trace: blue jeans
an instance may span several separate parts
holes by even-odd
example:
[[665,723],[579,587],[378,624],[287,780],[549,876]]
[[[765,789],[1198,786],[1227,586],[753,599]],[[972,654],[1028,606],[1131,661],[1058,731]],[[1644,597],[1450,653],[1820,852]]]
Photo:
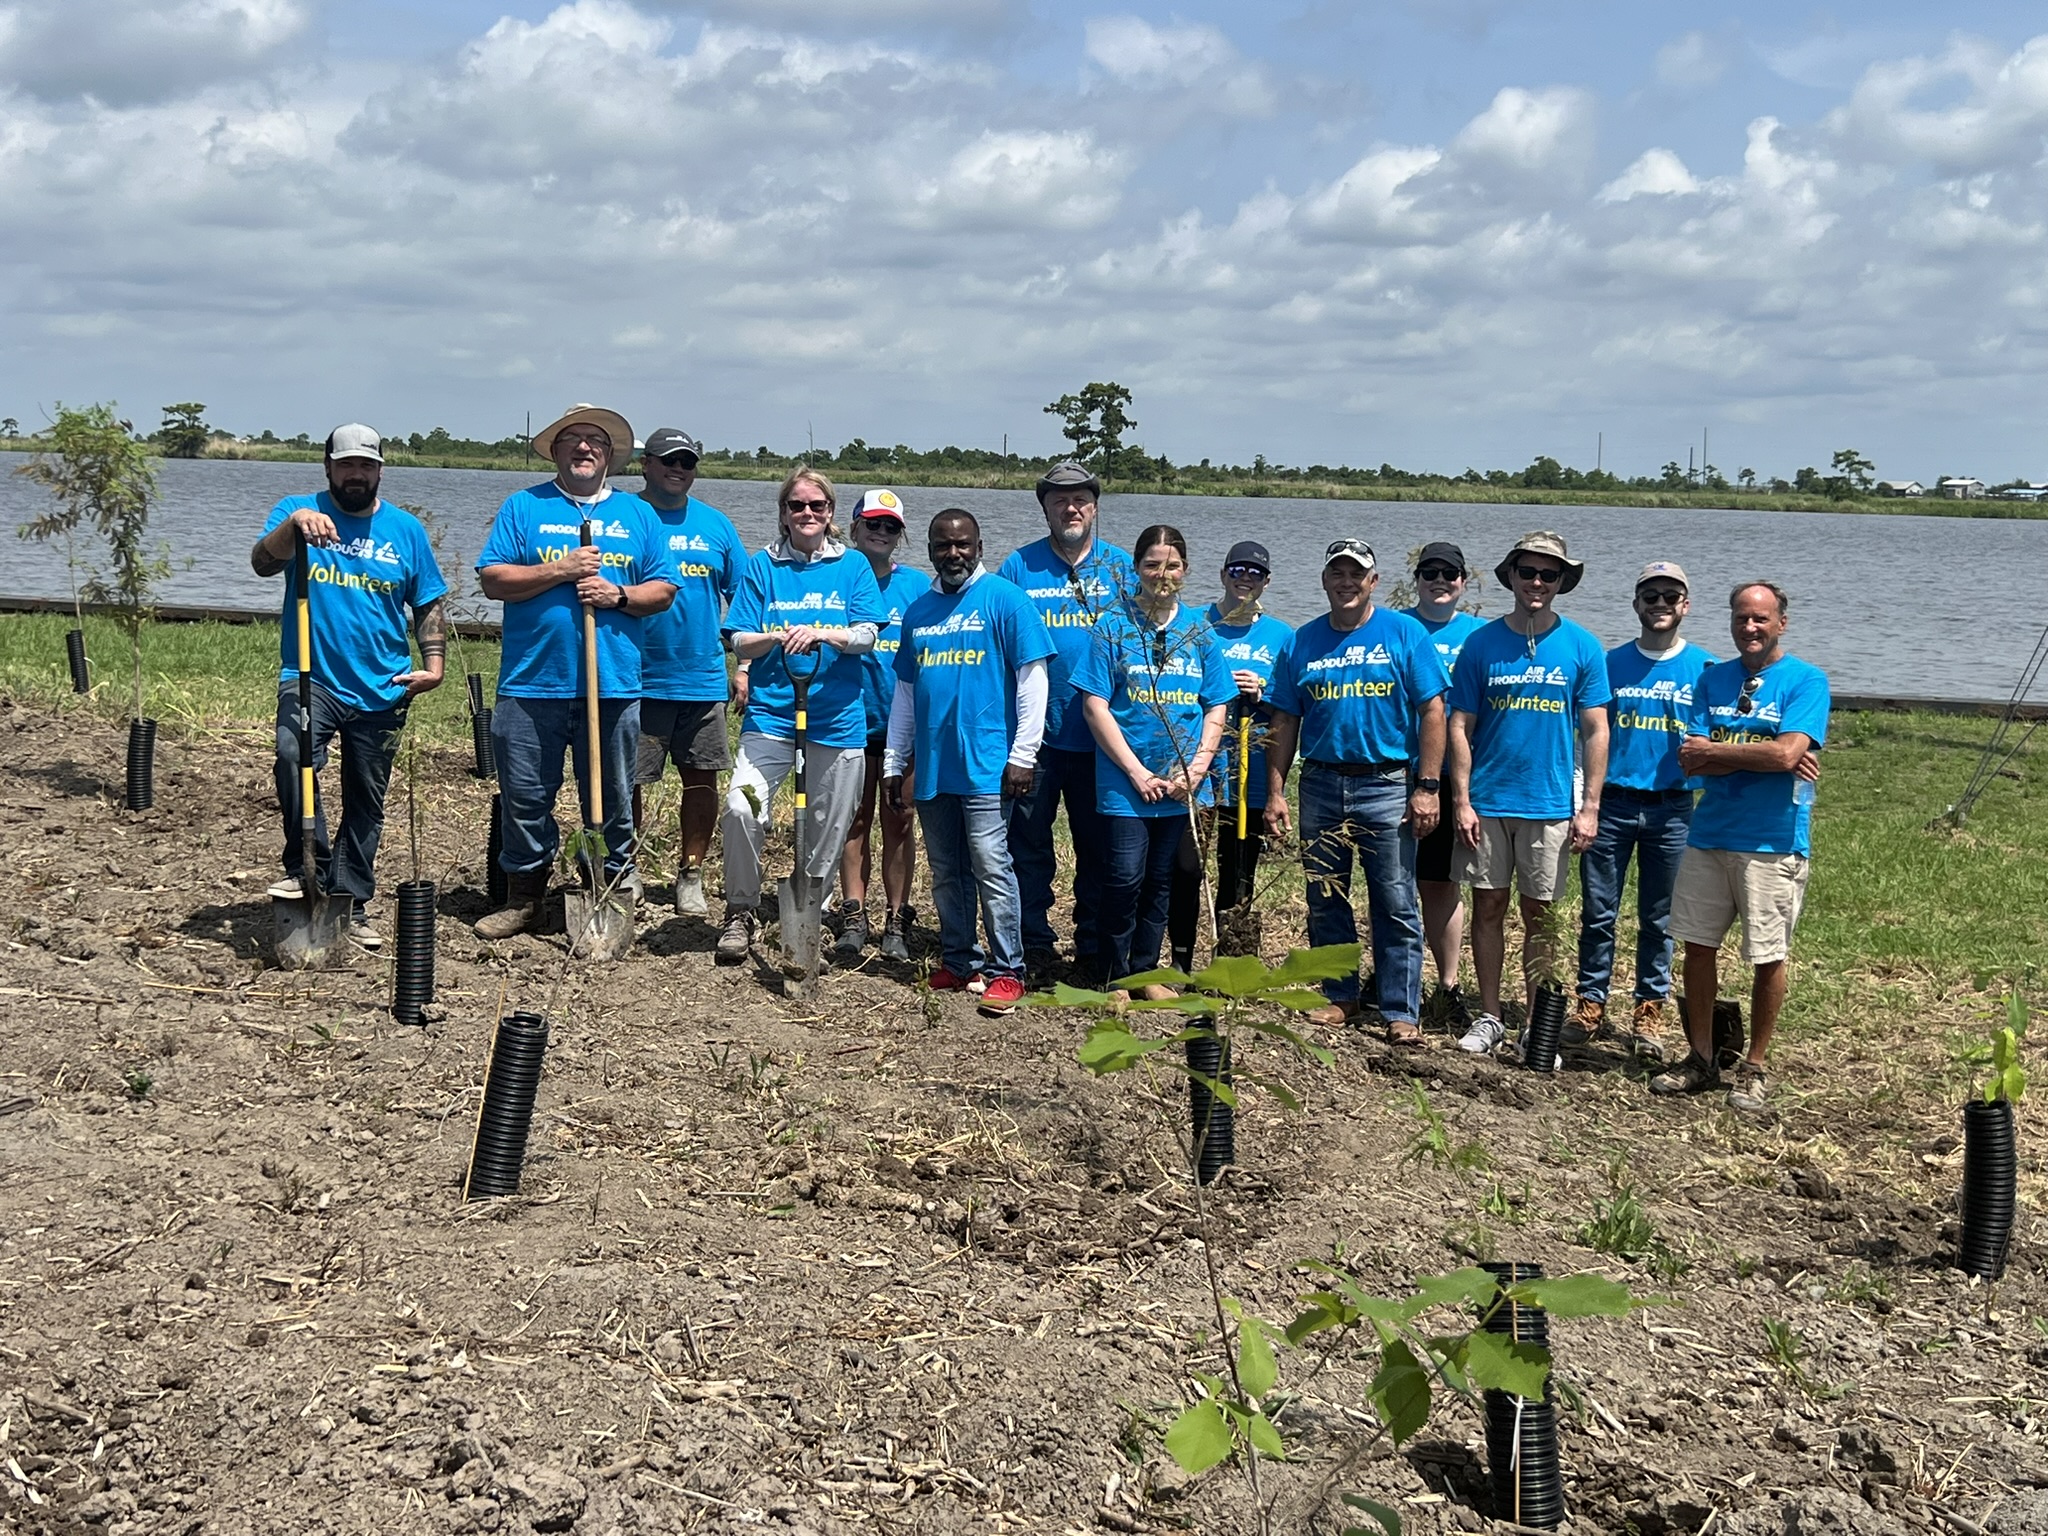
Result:
[[[547,869],[552,864],[560,842],[554,806],[563,782],[563,753],[569,751],[579,784],[579,821],[588,826],[588,806],[581,787],[589,782],[584,700],[521,697],[499,693],[494,703],[491,727],[501,797],[502,865],[509,875]],[[603,759],[605,874],[607,882],[632,869],[635,844],[631,793],[639,733],[639,699],[600,699],[600,747]]]
[[[1372,777],[1345,776],[1305,765],[1299,779],[1300,833],[1307,884],[1308,934],[1311,946],[1357,942],[1358,934],[1351,896],[1353,854],[1367,886],[1371,947],[1380,1013],[1387,1022],[1418,1021],[1424,946],[1415,868],[1416,843],[1406,822],[1408,786],[1404,772]],[[1359,998],[1360,984],[1355,976],[1323,982],[1324,995],[1333,1003],[1352,1004]]]
[[1104,877],[1104,819],[1096,808],[1096,756],[1092,746],[1087,752],[1045,748],[1038,755],[1033,793],[1018,799],[1010,817],[1009,846],[1020,891],[1023,941],[1028,950],[1057,947],[1049,919],[1056,866],[1053,824],[1063,796],[1075,861],[1073,885],[1074,959],[1083,970],[1099,969],[1101,948],[1097,916]]
[[[1006,836],[1008,816],[1014,803],[999,795],[939,795],[916,804],[931,871],[944,966],[963,979],[979,971],[991,976],[1021,976],[1023,968],[1019,888]],[[989,939],[986,954],[978,938],[977,905]]]
[[1673,945],[1668,929],[1672,892],[1689,833],[1692,807],[1690,794],[1652,801],[1615,793],[1611,785],[1602,800],[1596,839],[1581,859],[1582,922],[1579,938],[1577,996],[1604,1003],[1608,997],[1616,945],[1616,926],[1631,853],[1637,860],[1636,1000],[1662,1000],[1670,994]]
[[[342,745],[341,814],[334,845],[330,844],[320,788],[315,782],[315,850],[318,882],[323,892],[352,894],[357,910],[375,894],[374,864],[381,837],[388,780],[406,717],[406,704],[385,711],[363,712],[338,700],[315,681],[312,688],[312,747],[316,773],[326,767],[332,742],[338,736]],[[303,876],[297,681],[280,690],[277,707],[275,780],[284,833],[283,868],[287,875]]]
[[1107,857],[1100,893],[1103,915],[1100,930],[1100,956],[1110,980],[1157,968],[1167,925],[1175,868],[1183,840],[1193,836],[1186,810],[1177,806],[1174,815],[1157,817],[1107,815],[1099,818]]

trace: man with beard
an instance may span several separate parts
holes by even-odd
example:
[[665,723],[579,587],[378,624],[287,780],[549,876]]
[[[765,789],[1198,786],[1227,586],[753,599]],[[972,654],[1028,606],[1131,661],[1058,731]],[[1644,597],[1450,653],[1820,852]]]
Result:
[[[352,937],[371,951],[383,942],[367,919],[389,775],[411,699],[440,685],[445,668],[447,589],[425,529],[412,513],[380,501],[381,440],[369,427],[350,423],[328,435],[323,462],[329,490],[278,501],[251,553],[252,568],[261,578],[286,574],[276,732],[276,783],[283,824],[283,878],[270,888],[271,896],[298,900],[303,894],[299,747],[296,543],[302,537],[308,548],[313,669],[311,737],[316,771],[324,767],[334,738],[342,742],[342,808],[331,845],[315,782],[316,874],[320,890],[353,897]],[[409,607],[420,656],[415,669],[404,617]]]
[[1086,981],[1104,980],[1097,922],[1107,837],[1096,802],[1096,749],[1073,684],[1073,673],[1091,650],[1096,619],[1119,609],[1137,587],[1131,556],[1096,537],[1100,481],[1081,464],[1067,460],[1048,471],[1035,487],[1050,535],[1011,553],[997,574],[1025,591],[1058,650],[1050,660],[1044,737],[1030,787],[1019,794],[1007,834],[1022,900],[1022,927],[1027,967],[1042,981],[1059,959],[1050,917],[1056,859],[1054,829],[1060,802],[1064,798],[1075,865],[1073,884],[1074,965]]

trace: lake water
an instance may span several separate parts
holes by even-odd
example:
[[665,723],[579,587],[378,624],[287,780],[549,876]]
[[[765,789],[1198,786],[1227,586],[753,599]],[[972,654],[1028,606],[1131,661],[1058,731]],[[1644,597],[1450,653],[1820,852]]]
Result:
[[[1430,539],[1450,538],[1486,576],[1476,595],[1490,617],[1508,605],[1489,572],[1517,535],[1534,527],[1555,528],[1587,564],[1585,579],[1559,608],[1612,645],[1637,633],[1630,603],[1634,576],[1649,559],[1676,559],[1689,571],[1696,600],[1686,633],[1722,655],[1730,654],[1725,595],[1737,579],[1776,579],[1794,598],[1788,646],[1828,671],[1837,692],[2001,699],[2008,697],[2043,627],[2042,608],[2030,583],[2048,572],[2048,521],[1608,507],[1548,507],[1115,494],[1104,500],[1101,534],[1125,545],[1150,522],[1173,523],[1187,536],[1196,573],[1189,592],[1204,601],[1214,598],[1222,555],[1236,539],[1254,538],[1270,548],[1276,568],[1266,607],[1291,624],[1325,611],[1319,584],[1319,552],[1338,535],[1363,536],[1380,553],[1388,584],[1406,569],[1408,552]],[[318,464],[169,460],[162,463],[161,498],[151,523],[179,566],[161,589],[164,601],[246,607],[276,604],[279,587],[252,575],[247,552],[276,499],[324,484]],[[464,611],[487,615],[469,568],[503,497],[541,475],[393,467],[383,474],[384,495],[430,513],[447,573]],[[909,562],[923,566],[923,525],[942,506],[964,506],[981,520],[989,567],[1046,530],[1029,491],[910,488],[904,493],[911,515]],[[773,532],[773,483],[703,480],[696,493],[731,516],[751,548]],[[67,596],[63,549],[8,537],[9,571],[0,588],[10,595]],[[0,530],[9,534],[46,504],[43,490],[8,472],[0,474]],[[842,484],[839,501],[849,508],[863,486]],[[25,456],[0,453],[0,470],[11,471]]]

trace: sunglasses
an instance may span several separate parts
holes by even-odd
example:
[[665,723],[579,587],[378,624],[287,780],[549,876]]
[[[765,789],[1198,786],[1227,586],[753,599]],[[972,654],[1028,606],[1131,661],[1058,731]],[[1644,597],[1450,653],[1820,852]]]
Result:
[[814,512],[828,512],[833,504],[827,499],[801,499],[793,498],[785,501],[785,510],[792,512],[803,510]]
[[1416,572],[1417,578],[1423,580],[1448,582],[1462,579],[1464,574],[1463,570],[1445,565],[1432,565],[1418,568]]
[[1549,584],[1559,584],[1565,571],[1561,568],[1538,567],[1525,564],[1519,564],[1514,567],[1514,574],[1520,579],[1526,582]]
[[869,532],[891,539],[901,537],[905,531],[903,522],[894,519],[886,518],[864,518],[859,520],[858,525]]
[[694,467],[698,461],[696,457],[684,451],[679,451],[670,454],[652,456],[643,460],[644,463],[657,463],[672,469]]
[[1761,673],[1748,677],[1742,685],[1735,707],[1736,713],[1743,715],[1750,713],[1754,707],[1754,697],[1760,688],[1763,678]]
[[1266,579],[1271,573],[1256,565],[1238,563],[1227,565],[1222,569],[1225,576],[1235,579]]
[[1687,593],[1681,589],[1639,589],[1637,596],[1647,606],[1673,606],[1686,599]]

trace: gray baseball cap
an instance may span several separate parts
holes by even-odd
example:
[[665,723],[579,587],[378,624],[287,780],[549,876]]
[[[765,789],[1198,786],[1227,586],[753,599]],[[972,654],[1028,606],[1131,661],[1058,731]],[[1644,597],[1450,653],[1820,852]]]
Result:
[[656,430],[648,437],[642,450],[643,461],[652,458],[663,458],[676,453],[687,453],[694,460],[702,458],[702,443],[679,428],[665,427]]
[[327,438],[325,448],[327,458],[334,460],[357,458],[383,463],[380,435],[373,429],[360,423],[352,423],[335,428]]

